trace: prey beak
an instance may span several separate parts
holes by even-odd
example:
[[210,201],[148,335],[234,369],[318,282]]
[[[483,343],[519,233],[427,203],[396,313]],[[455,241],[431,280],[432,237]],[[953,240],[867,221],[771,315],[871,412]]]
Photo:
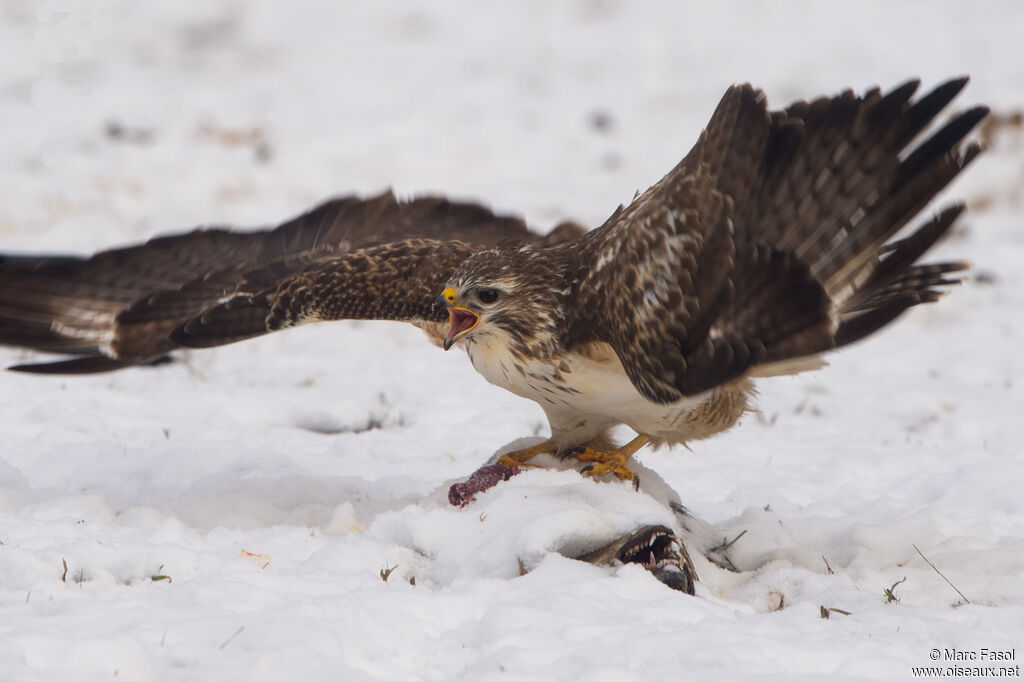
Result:
[[446,306],[449,316],[449,330],[443,342],[443,349],[448,351],[458,338],[475,327],[480,321],[479,315],[466,308],[455,305],[456,295],[455,290],[451,287],[447,287],[434,303],[435,310]]

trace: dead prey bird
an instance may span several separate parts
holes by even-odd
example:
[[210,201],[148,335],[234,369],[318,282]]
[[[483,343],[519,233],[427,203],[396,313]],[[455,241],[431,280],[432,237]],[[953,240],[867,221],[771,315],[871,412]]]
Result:
[[[568,224],[541,238],[515,218],[499,217],[482,207],[432,198],[399,201],[391,195],[334,200],[270,231],[243,233],[219,229],[194,231],[84,258],[5,256],[0,261],[0,343],[75,356],[69,360],[14,367],[22,371],[51,373],[104,371],[152,361],[177,347],[217,346],[316,321],[359,319],[405,320],[423,329],[442,347],[464,346],[474,366],[488,381],[540,404],[551,423],[549,440],[506,456],[504,465],[515,466],[542,452],[572,453],[590,465],[590,474],[634,479],[626,460],[643,445],[680,444],[711,436],[734,425],[750,404],[754,378],[794,373],[821,366],[820,355],[873,334],[915,304],[935,301],[966,266],[960,261],[918,265],[918,260],[957,221],[964,205],[948,205],[901,235],[903,228],[978,155],[980,147],[964,140],[988,111],[980,106],[955,114],[928,136],[921,134],[968,81],[951,80],[915,99],[918,82],[909,82],[886,93],[874,88],[859,96],[850,91],[770,112],[762,92],[748,85],[729,87],[694,147],[665,177],[588,233]],[[606,435],[621,423],[637,432],[637,438],[616,449]]]

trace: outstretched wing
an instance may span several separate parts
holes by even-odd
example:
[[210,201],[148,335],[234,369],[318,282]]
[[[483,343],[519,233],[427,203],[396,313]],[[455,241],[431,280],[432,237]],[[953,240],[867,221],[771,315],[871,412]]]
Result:
[[[398,320],[415,323],[440,342],[446,314],[435,309],[434,303],[447,279],[463,261],[480,247],[457,241],[411,239],[366,248],[313,264],[302,270],[280,277],[275,266],[248,273],[245,280],[230,297],[182,323],[169,333],[169,339],[183,347],[207,347],[226,344],[311,322],[350,319]],[[154,317],[162,324],[162,306],[145,303],[128,309],[118,318],[122,328],[150,324]]]
[[167,336],[173,329],[235,294],[314,267],[319,263],[392,242],[416,238],[455,240],[483,248],[503,241],[557,240],[575,232],[565,227],[543,238],[528,230],[522,220],[496,215],[482,206],[432,197],[399,202],[390,192],[365,200],[352,197],[335,199],[273,229],[240,233],[221,227],[154,239],[141,245],[102,252],[88,258],[60,257],[0,256],[0,343],[79,356],[66,361],[15,367],[19,370],[54,373],[103,371],[150,361],[178,345]]
[[959,281],[947,275],[966,267],[963,263],[914,264],[952,225],[963,207],[948,207],[902,241],[889,241],[979,153],[978,145],[960,142],[988,112],[983,106],[960,113],[915,148],[907,147],[963,87],[967,79],[952,80],[913,102],[916,80],[883,95],[875,89],[859,97],[848,91],[836,97],[796,103],[784,111],[768,112],[762,93],[747,85],[729,88],[693,150],[663,179],[579,242],[580,262],[585,264],[577,280],[578,307],[570,325],[569,344],[604,341],[613,347],[635,386],[646,397],[661,404],[706,391],[762,365],[807,357],[859,339],[885,325],[908,307],[937,298],[940,287]]

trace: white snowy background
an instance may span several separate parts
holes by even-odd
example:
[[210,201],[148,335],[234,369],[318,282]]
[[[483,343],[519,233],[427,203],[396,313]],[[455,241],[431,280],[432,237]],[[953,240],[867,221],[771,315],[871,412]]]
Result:
[[[1018,126],[993,129],[989,150],[947,194],[967,199],[972,211],[932,258],[967,258],[975,264],[974,280],[808,375],[760,383],[760,414],[713,441],[638,456],[725,539],[747,531],[732,548],[739,575],[701,562],[697,597],[671,591],[639,567],[598,567],[564,558],[553,550],[588,545],[671,515],[654,496],[566,471],[530,470],[458,510],[445,502],[446,489],[512,440],[547,432],[540,408],[484,383],[461,353],[440,353],[415,329],[388,323],[324,324],[184,357],[184,362],[93,377],[0,376],[0,680],[395,680],[908,679],[934,648],[1013,650],[1024,658],[1024,386],[1024,231],[1021,226],[1024,138]],[[85,253],[203,224],[270,225],[333,195],[394,189],[403,196],[437,191],[522,215],[541,230],[569,217],[594,226],[673,166],[689,149],[727,85],[748,80],[765,89],[772,104],[921,76],[927,87],[966,72],[973,80],[955,106],[986,103],[1004,118],[1024,107],[1024,2],[627,2],[623,0],[422,3],[243,0],[4,0],[0,5],[0,251]],[[39,358],[16,349],[0,349],[2,366]],[[915,552],[914,545],[970,600],[968,604]],[[902,579],[892,604],[882,591]]]

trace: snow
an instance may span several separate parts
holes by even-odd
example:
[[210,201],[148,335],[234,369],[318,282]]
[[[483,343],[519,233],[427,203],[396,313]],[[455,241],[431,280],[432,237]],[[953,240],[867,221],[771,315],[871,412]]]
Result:
[[[94,377],[0,376],[0,680],[371,680],[909,679],[934,648],[1024,650],[1024,458],[1021,453],[1024,233],[1020,228],[1023,133],[1011,127],[995,132],[990,149],[948,193],[972,205],[964,224],[934,255],[972,260],[979,276],[934,306],[914,311],[879,336],[832,357],[826,370],[759,383],[761,412],[724,436],[683,449],[639,453],[646,471],[640,493],[563,470],[532,470],[501,484],[462,510],[447,504],[446,492],[508,443],[546,433],[540,408],[484,383],[461,353],[437,351],[414,329],[384,322],[316,325],[221,349],[185,354],[185,362]],[[402,195],[436,192],[480,200],[546,228],[567,217],[594,224],[661,176],[688,150],[727,84],[748,80],[765,89],[772,103],[921,76],[927,86],[963,72],[973,77],[957,106],[985,102],[1003,115],[1021,110],[1024,69],[1018,46],[1024,3],[691,3],[615,1],[475,3],[69,0],[6,0],[0,8],[0,237],[4,251],[83,253],[205,223],[271,225],[330,195],[395,188]],[[726,572],[695,556],[701,580],[695,598],[671,591],[638,566],[597,567],[560,556],[595,546],[646,523],[671,523],[671,490],[723,540],[746,532],[729,551],[741,573]],[[0,349],[3,366],[29,359],[22,350]],[[915,545],[970,602],[924,562]]]

